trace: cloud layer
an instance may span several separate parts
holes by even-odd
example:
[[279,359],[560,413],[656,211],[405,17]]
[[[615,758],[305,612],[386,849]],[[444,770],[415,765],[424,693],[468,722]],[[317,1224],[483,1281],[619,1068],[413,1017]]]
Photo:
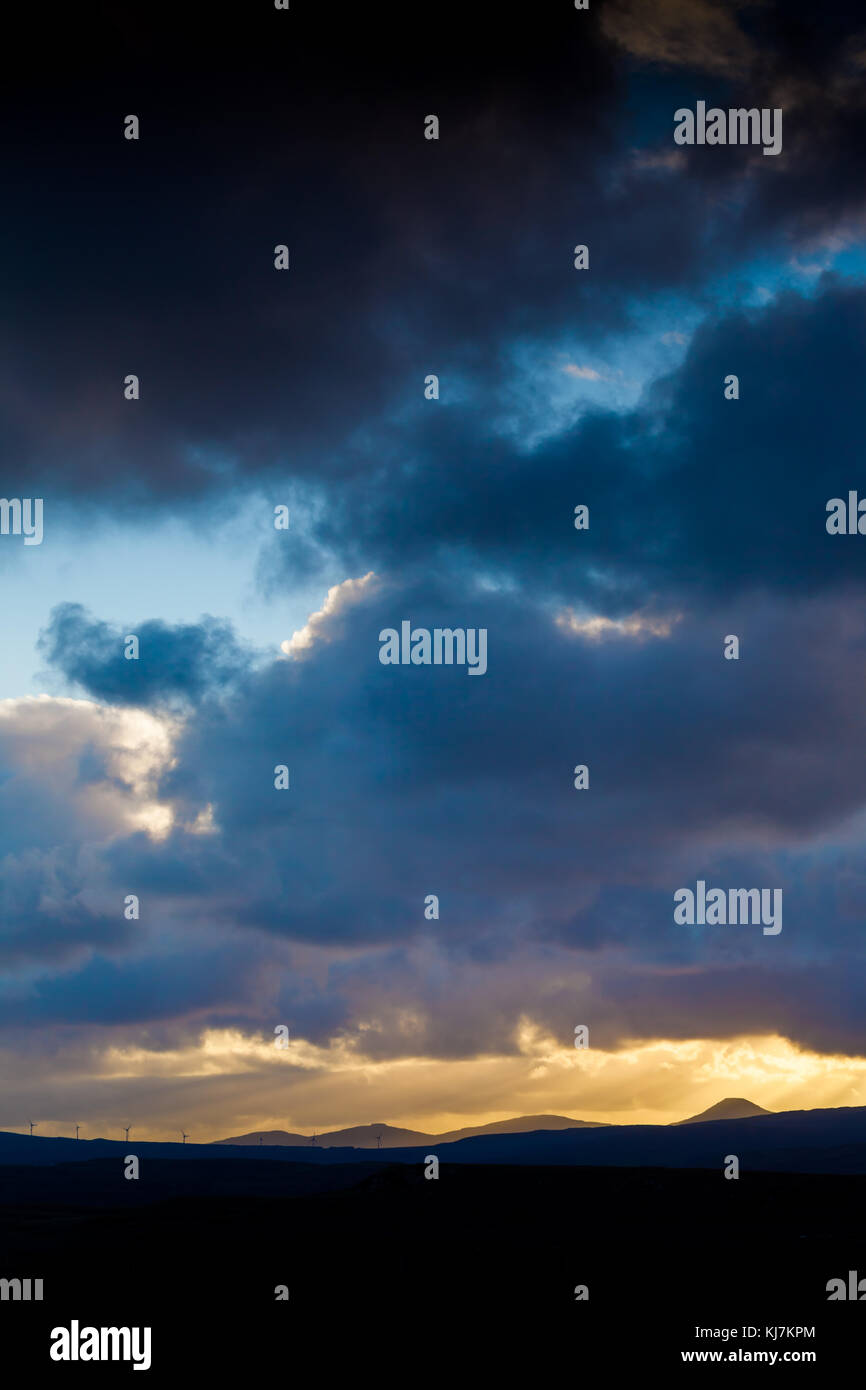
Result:
[[[450,4],[429,15],[422,45],[396,20],[391,46],[370,42],[377,18],[352,6],[332,21],[268,11],[227,27],[112,12],[114,66],[68,65],[63,25],[36,43],[0,99],[29,133],[7,176],[9,258],[17,267],[1,332],[6,495],[44,495],[47,517],[97,518],[130,541],[167,518],[226,518],[291,502],[291,520],[251,556],[270,602],[319,584],[319,605],[294,632],[277,618],[271,649],[256,649],[219,613],[175,625],[158,612],[117,623],[79,603],[75,571],[58,571],[56,601],[38,644],[54,693],[0,704],[0,814],[3,820],[0,1039],[60,1118],[59,1071],[94,1115],[126,1088],[144,1116],[192,1114],[220,1134],[264,1125],[353,1123],[360,1076],[384,1118],[430,1126],[524,1109],[679,1117],[721,1097],[703,1088],[724,1080],[769,1106],[861,1096],[861,1016],[866,638],[862,538],[826,534],[826,502],[860,487],[860,351],[866,328],[861,150],[865,37],[855,12],[807,5],[619,2],[510,24],[497,8],[477,33]],[[784,153],[673,147],[673,110],[696,101],[785,107]],[[770,939],[757,926],[683,928],[673,921],[673,891],[696,884],[784,890],[784,931]],[[488,671],[379,663],[379,633],[406,620],[419,627],[486,628]],[[266,1053],[276,1024],[289,1026],[297,1051],[278,1076]],[[577,1023],[590,1026],[594,1057],[578,1075],[570,1043]],[[125,112],[141,114],[142,141],[122,140]],[[141,400],[123,400],[126,373],[141,376]],[[290,272],[274,270],[274,245],[290,246]],[[590,271],[574,270],[574,245],[590,246]],[[423,139],[426,113],[440,116],[440,140]],[[652,1082],[665,1047],[670,1085]],[[31,64],[47,76],[34,105]],[[0,1104],[23,1104],[15,1081]]]

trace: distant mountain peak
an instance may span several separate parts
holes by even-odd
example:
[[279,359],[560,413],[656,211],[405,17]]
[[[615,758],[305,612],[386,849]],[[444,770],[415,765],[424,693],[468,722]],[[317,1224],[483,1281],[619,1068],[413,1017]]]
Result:
[[728,1120],[749,1118],[755,1116],[769,1115],[773,1113],[744,1098],[729,1097],[720,1101],[706,1110],[686,1119],[674,1122],[674,1124],[684,1124],[699,1123],[717,1120]]
[[[577,1120],[558,1115],[519,1116],[480,1126],[473,1126],[438,1134],[432,1134],[401,1128],[381,1121],[318,1134],[315,1139],[317,1147],[390,1148],[411,1147],[415,1145],[454,1142],[461,1139],[489,1134],[515,1134],[538,1130],[558,1130],[570,1128],[604,1128],[597,1122]],[[226,1145],[247,1146],[260,1144],[296,1147],[312,1144],[312,1137],[281,1131],[257,1131],[214,1142]]]

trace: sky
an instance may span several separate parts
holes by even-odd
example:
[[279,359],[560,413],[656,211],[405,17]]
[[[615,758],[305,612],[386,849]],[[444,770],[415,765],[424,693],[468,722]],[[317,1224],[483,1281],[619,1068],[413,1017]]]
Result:
[[[188,23],[158,3],[141,12],[104,4],[21,35],[3,93],[3,310],[0,320],[0,494],[44,500],[43,543],[0,534],[0,1128],[71,1133],[212,1139],[262,1128],[307,1132],[377,1121],[434,1131],[538,1112],[616,1123],[670,1123],[734,1094],[772,1109],[866,1104],[863,996],[866,801],[866,539],[827,534],[827,501],[863,489],[861,406],[866,298],[866,205],[862,184],[866,21],[855,5],[787,0],[608,0],[511,16],[497,6],[379,9],[294,3],[289,10],[216,8]],[[697,104],[783,110],[783,147],[676,145],[674,111]],[[677,923],[673,894],[702,880],[708,887],[782,890],[784,927]],[[380,662],[381,632],[412,627],[486,630],[488,669]],[[140,399],[124,399],[127,374],[139,376]]]

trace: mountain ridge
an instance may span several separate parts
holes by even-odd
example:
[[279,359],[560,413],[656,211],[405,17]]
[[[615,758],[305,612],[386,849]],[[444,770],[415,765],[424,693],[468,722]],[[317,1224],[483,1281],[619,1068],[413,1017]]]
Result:
[[765,1109],[746,1099],[739,1097],[727,1097],[705,1110],[693,1116],[671,1123],[678,1125],[707,1122],[722,1119],[741,1119],[776,1113]]
[[[514,1134],[544,1130],[553,1132],[565,1129],[604,1128],[623,1127],[558,1115],[543,1114],[515,1117],[478,1126],[470,1126],[438,1133],[416,1131],[380,1122],[325,1132],[314,1137],[281,1130],[251,1132],[214,1141],[218,1145],[246,1146],[325,1147],[348,1147],[362,1149],[387,1149],[437,1143],[449,1143],[489,1134]],[[764,1116],[780,1112],[771,1112],[742,1097],[726,1097],[704,1111],[681,1120],[670,1122],[671,1126]]]
[[735,1119],[718,1119],[695,1124],[606,1126],[472,1136],[448,1144],[410,1146],[386,1150],[311,1146],[194,1144],[76,1139],[0,1132],[0,1166],[84,1163],[91,1159],[110,1158],[122,1165],[129,1153],[137,1154],[143,1163],[160,1158],[201,1165],[203,1184],[207,1184],[211,1161],[236,1158],[266,1163],[343,1165],[363,1163],[423,1165],[432,1151],[446,1165],[474,1164],[587,1167],[700,1168],[720,1172],[727,1154],[737,1153],[744,1172],[752,1169],[778,1172],[866,1174],[866,1106],[792,1111]]
[[600,1122],[585,1121],[558,1115],[534,1115],[516,1117],[479,1126],[471,1126],[439,1133],[416,1131],[377,1122],[317,1134],[315,1138],[286,1131],[256,1131],[211,1142],[217,1145],[252,1146],[280,1145],[287,1147],[347,1147],[363,1149],[393,1148],[436,1143],[449,1143],[486,1134],[524,1133],[539,1130],[556,1131],[571,1128],[592,1128],[609,1127]]

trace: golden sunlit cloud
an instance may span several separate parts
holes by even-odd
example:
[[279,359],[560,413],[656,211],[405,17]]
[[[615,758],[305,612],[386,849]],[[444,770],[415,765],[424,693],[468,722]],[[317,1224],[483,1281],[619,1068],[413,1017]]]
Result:
[[[730,1096],[744,1097],[771,1111],[866,1105],[866,1059],[805,1052],[779,1036],[746,1036],[729,1040],[658,1040],[627,1045],[617,1051],[565,1047],[526,1018],[516,1028],[517,1053],[461,1060],[408,1057],[376,1061],[365,1055],[361,1043],[343,1039],[321,1046],[293,1036],[283,1051],[266,1037],[252,1037],[231,1029],[206,1031],[198,1042],[178,1050],[156,1051],[141,1047],[110,1047],[98,1055],[84,1055],[51,1083],[41,1102],[42,1134],[69,1132],[68,1111],[72,1119],[86,1119],[88,1137],[116,1129],[120,1110],[135,1115],[139,1139],[171,1138],[181,1124],[201,1143],[259,1129],[307,1133],[378,1121],[433,1133],[528,1114],[557,1114],[611,1124],[667,1124],[689,1117]],[[6,1113],[32,1095],[30,1079],[7,1071],[2,1093]]]
[[649,636],[660,638],[669,636],[674,625],[682,619],[680,614],[663,617],[652,617],[638,613],[633,614],[626,618],[614,620],[601,615],[585,616],[578,615],[574,610],[568,609],[555,616],[555,623],[563,631],[595,641],[610,637],[640,638]]
[[325,640],[328,622],[340,612],[361,600],[367,593],[371,592],[377,576],[371,571],[358,578],[350,578],[330,588],[321,609],[314,612],[310,615],[305,626],[294,633],[291,638],[281,643],[281,651],[288,656],[297,657],[308,652],[318,640]]
[[[4,756],[11,770],[23,778],[33,778],[63,789],[71,815],[107,841],[140,829],[155,839],[165,838],[173,823],[172,807],[158,800],[157,791],[160,777],[173,765],[173,747],[181,721],[135,708],[110,706],[89,700],[43,695],[0,700],[0,727],[4,736]],[[104,776],[82,781],[79,775],[79,761],[84,748],[96,749],[103,761]]]
[[601,374],[596,370],[588,366],[583,366],[571,363],[569,363],[562,367],[563,372],[576,378],[587,380],[598,381],[603,379]]

